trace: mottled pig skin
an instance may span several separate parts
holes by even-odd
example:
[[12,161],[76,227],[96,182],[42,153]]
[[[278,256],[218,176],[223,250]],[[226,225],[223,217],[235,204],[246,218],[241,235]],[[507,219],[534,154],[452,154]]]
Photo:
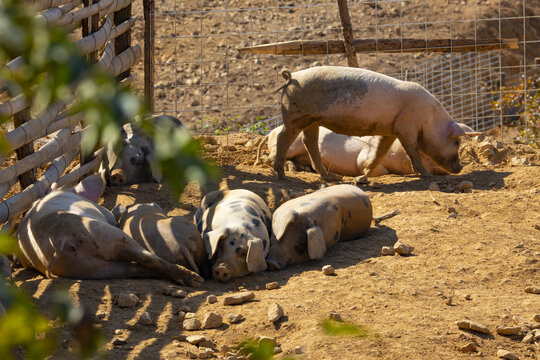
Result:
[[274,212],[272,220],[272,234],[270,250],[267,260],[269,268],[276,270],[282,269],[289,265],[311,259],[318,259],[322,258],[326,250],[340,241],[346,241],[362,237],[369,230],[372,220],[372,206],[367,194],[355,186],[343,184],[328,187],[306,195],[285,202]]
[[237,189],[228,191],[214,191],[205,196],[195,215],[196,228],[201,232],[208,256],[212,263],[212,272],[215,279],[223,281],[246,275],[252,272],[258,272],[266,270],[266,264],[265,260],[270,245],[271,223],[271,213],[268,207],[260,197],[251,191],[242,189]]
[[202,275],[206,275],[205,269],[208,263],[205,248],[200,234],[193,223],[180,216],[168,217],[156,203],[149,204],[117,205],[112,212],[117,220],[119,228],[131,237],[147,250],[169,262],[183,266]]

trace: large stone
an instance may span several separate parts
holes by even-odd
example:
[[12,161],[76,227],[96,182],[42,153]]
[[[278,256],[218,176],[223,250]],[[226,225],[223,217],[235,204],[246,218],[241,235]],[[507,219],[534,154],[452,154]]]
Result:
[[206,314],[205,318],[203,319],[202,326],[205,329],[212,329],[220,327],[222,324],[222,316],[218,314],[211,312]]
[[279,304],[276,303],[272,304],[268,310],[268,317],[269,321],[273,323],[279,320],[284,314],[283,308],[282,308]]
[[255,298],[255,296],[254,292],[248,291],[242,291],[244,292],[237,293],[230,295],[225,296],[223,299],[223,304],[226,305],[235,305],[244,303],[251,300]]
[[227,319],[230,324],[238,323],[244,319],[244,316],[241,314],[232,313],[228,315]]

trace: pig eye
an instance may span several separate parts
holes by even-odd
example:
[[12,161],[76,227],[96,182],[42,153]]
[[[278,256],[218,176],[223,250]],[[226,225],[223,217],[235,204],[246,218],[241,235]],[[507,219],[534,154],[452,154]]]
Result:
[[238,247],[235,249],[235,253],[239,256],[246,256],[247,254],[247,249],[244,247]]

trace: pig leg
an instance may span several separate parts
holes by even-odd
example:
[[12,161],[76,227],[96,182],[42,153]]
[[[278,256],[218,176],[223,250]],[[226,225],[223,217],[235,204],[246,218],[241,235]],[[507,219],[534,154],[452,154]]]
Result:
[[364,174],[366,177],[375,176],[375,169],[380,162],[386,154],[390,148],[395,139],[394,137],[388,136],[384,136],[386,137],[381,137],[374,156],[369,159],[365,162],[365,170]]
[[306,149],[310,159],[312,167],[319,174],[323,176],[327,176],[328,172],[322,163],[318,141],[319,137],[319,126],[317,124],[306,127],[303,131],[302,141]]
[[417,140],[412,140],[406,139],[398,135],[398,137],[405,150],[411,161],[414,171],[424,176],[430,176],[430,174],[423,165],[418,147]]
[[204,281],[199,275],[179,265],[172,264],[142,248],[137,242],[121,230],[111,225],[89,218],[82,218],[78,215],[67,213],[47,215],[35,223],[32,229],[34,234],[39,233],[48,237],[58,255],[50,269],[54,269],[59,263],[73,261],[72,266],[79,268],[83,272],[92,272],[96,264],[92,260],[96,258],[106,262],[134,262],[151,271],[159,274],[183,285],[198,286]]
[[292,128],[284,126],[281,130],[277,136],[276,149],[276,155],[274,161],[274,169],[277,173],[279,178],[283,178],[285,174],[284,173],[284,165],[286,158],[286,154],[288,149],[292,143],[296,138],[300,132],[302,128]]

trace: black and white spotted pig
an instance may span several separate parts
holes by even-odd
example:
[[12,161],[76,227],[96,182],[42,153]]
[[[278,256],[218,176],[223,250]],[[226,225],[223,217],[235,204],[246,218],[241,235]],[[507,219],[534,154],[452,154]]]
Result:
[[287,201],[274,212],[272,220],[272,234],[270,252],[267,258],[268,267],[273,270],[280,270],[291,264],[300,262],[310,259],[320,259],[328,248],[340,241],[347,241],[361,237],[369,230],[372,220],[372,207],[368,195],[357,187],[352,185],[343,184],[328,187],[312,193]]
[[258,272],[266,270],[267,266],[265,260],[269,250],[271,229],[271,213],[268,207],[260,197],[251,191],[243,189],[236,189],[228,191],[215,191],[208,194],[203,198],[201,205],[196,211],[195,218],[197,229],[201,232],[208,256],[212,263],[212,272],[215,279],[223,281],[246,275],[251,272]]

